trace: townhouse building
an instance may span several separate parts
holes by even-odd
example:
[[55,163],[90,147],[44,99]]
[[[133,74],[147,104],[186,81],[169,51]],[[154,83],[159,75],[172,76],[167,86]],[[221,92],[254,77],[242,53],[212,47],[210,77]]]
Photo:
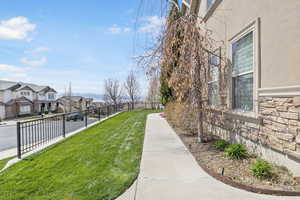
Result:
[[[216,111],[211,115],[211,119],[205,122],[206,132],[216,135],[228,140],[242,142],[248,145],[251,150],[268,160],[288,167],[296,175],[300,176],[300,55],[300,0],[294,0],[284,1],[278,0],[183,0],[182,7],[183,12],[198,16],[199,20],[198,26],[211,31],[213,39],[224,42],[220,47],[225,58],[227,66],[221,66],[216,70],[214,64],[209,68],[212,74],[209,86],[208,107]],[[228,88],[224,94],[219,88],[219,77],[225,77]],[[222,70],[222,67],[229,67],[229,70]],[[223,111],[218,113],[219,107]],[[221,113],[223,118],[219,117]]]
[[92,107],[93,99],[91,98],[87,98],[80,96],[63,96],[57,99],[57,105],[62,112],[77,112],[84,111]]
[[48,86],[41,86],[29,83],[8,81],[0,80],[0,119],[6,119],[19,117],[23,116],[28,115],[38,114],[46,112],[52,112],[56,110],[56,91],[52,88]]

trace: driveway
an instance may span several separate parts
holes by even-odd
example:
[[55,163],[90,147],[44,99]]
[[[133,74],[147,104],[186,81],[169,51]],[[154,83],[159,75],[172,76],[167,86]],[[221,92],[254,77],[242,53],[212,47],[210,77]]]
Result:
[[6,150],[8,149],[15,148],[17,143],[16,127],[15,125],[11,125],[5,126],[7,125],[4,125],[0,126],[0,151]]
[[[16,148],[17,144],[17,134],[16,125],[1,125],[0,128],[0,152],[6,150],[14,148]],[[67,134],[72,132],[85,126],[85,122],[83,121],[75,121],[77,122],[70,121],[66,121],[66,132]],[[98,120],[99,119],[93,118],[88,118],[88,124],[90,124]]]

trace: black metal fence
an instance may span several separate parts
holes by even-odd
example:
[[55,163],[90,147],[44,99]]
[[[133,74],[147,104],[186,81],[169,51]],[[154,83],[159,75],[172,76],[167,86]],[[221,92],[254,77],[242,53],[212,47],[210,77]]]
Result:
[[22,154],[35,150],[42,146],[49,144],[49,143],[59,139],[61,137],[65,137],[70,133],[85,127],[106,117],[108,117],[118,112],[130,110],[136,110],[151,109],[155,110],[162,109],[161,105],[158,103],[148,103],[138,102],[133,105],[129,103],[125,103],[116,105],[111,105],[85,110],[86,111],[59,114],[52,116],[48,117],[44,117],[34,120],[26,121],[17,123],[17,150],[18,158],[21,158]]

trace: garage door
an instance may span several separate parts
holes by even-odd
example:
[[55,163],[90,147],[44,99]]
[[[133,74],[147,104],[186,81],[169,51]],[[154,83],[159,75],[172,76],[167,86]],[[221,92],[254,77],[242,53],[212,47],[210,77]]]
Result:
[[27,114],[31,113],[31,109],[30,105],[23,105],[25,106],[20,106],[20,114]]

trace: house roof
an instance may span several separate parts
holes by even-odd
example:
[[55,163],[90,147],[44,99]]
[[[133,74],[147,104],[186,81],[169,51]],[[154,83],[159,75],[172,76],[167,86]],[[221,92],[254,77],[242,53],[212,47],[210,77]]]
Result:
[[40,86],[35,84],[22,82],[14,82],[10,81],[0,80],[0,90],[20,90],[26,88],[24,87],[28,87],[32,90],[36,92],[46,92],[50,91],[53,92],[57,92],[54,89],[48,86]]
[[5,90],[13,88],[15,86],[20,86],[18,83],[9,81],[1,80],[0,81],[0,90]]
[[25,90],[30,90],[34,92],[35,90],[30,87],[26,85],[24,85],[20,86],[20,87],[16,89],[16,91]]
[[60,97],[58,100],[62,99],[61,100],[67,99],[71,99],[73,101],[78,101],[86,98],[83,97],[81,96],[62,96],[64,97]]
[[43,103],[47,104],[48,103],[56,103],[56,101],[46,100],[35,100],[34,103],[39,103],[39,104]]
[[21,98],[13,99],[11,100],[6,103],[6,105],[11,105],[17,103],[23,105],[31,105],[32,103],[30,100],[25,97],[19,97]]

